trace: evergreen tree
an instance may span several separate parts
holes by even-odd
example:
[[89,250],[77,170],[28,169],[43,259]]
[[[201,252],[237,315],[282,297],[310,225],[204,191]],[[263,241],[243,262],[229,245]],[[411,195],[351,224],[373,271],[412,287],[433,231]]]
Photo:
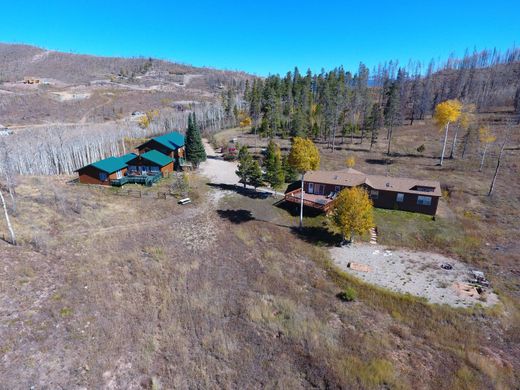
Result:
[[270,184],[272,188],[279,188],[285,181],[285,174],[282,165],[282,158],[280,149],[276,143],[271,140],[268,145],[267,150],[266,157],[264,163],[265,170],[266,172],[264,177],[266,182]]
[[191,162],[197,168],[201,161],[205,161],[207,157],[205,151],[202,141],[199,128],[196,121],[195,113],[191,113],[188,118],[188,127],[186,133],[185,141],[186,149],[186,154],[187,160]]
[[253,160],[247,148],[244,144],[239,151],[238,157],[239,161],[238,168],[236,172],[237,175],[240,179],[240,183],[242,183],[245,188],[249,180],[249,176],[253,162]]
[[252,160],[252,162],[250,166],[249,165],[249,170],[247,174],[247,183],[252,186],[256,189],[263,184],[262,176],[263,176],[260,166],[256,160]]
[[387,139],[388,137],[388,148],[387,153],[389,156],[391,149],[391,143],[393,132],[394,127],[400,124],[400,102],[399,87],[398,83],[394,81],[395,82],[390,82],[387,92],[387,99],[386,104],[384,110],[384,116],[385,124],[388,128]]

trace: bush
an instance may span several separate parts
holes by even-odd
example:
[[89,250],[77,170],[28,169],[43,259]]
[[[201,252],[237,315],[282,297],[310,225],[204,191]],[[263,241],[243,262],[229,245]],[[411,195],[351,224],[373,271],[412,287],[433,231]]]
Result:
[[351,287],[346,287],[343,291],[338,294],[337,297],[343,301],[348,302],[354,301],[357,297],[357,293],[355,289]]
[[423,153],[425,150],[425,146],[426,145],[422,144],[416,149],[418,153]]

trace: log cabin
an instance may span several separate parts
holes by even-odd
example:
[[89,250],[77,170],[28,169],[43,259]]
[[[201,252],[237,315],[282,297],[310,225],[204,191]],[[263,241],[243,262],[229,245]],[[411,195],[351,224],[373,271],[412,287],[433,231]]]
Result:
[[[342,189],[360,186],[366,190],[373,203],[374,207],[401,210],[421,213],[432,215],[436,214],[439,199],[442,195],[439,181],[424,180],[376,175],[369,175],[351,168],[337,171],[312,171],[307,173],[304,178],[303,188],[304,192],[304,205],[327,213],[332,210],[336,196]],[[300,204],[301,188],[285,193],[285,201]]]
[[185,158],[185,136],[177,132],[173,132],[160,136],[154,137],[140,145],[136,148],[140,155],[151,150],[155,150],[169,157],[174,160],[176,166],[180,167],[184,164]]
[[76,170],[79,176],[79,182],[86,184],[111,185],[113,181],[120,179],[126,174],[128,165],[126,164],[137,156],[133,153],[130,153],[123,156],[117,157],[111,157],[95,162]]
[[150,150],[142,154],[136,156],[127,162],[128,166],[127,176],[136,175],[151,174],[160,172],[163,177],[174,171],[174,159],[155,150]]

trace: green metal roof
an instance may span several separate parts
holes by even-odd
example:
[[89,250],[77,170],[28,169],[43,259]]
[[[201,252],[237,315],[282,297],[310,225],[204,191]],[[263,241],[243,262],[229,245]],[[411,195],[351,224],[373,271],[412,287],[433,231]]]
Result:
[[[130,153],[120,157],[109,157],[105,159],[92,163],[86,166],[92,166],[100,170],[109,174],[113,173],[127,167],[127,162],[136,157],[135,153]],[[86,168],[84,167],[79,169]]]
[[[175,150],[185,145],[185,136],[177,132],[173,132],[161,136],[155,137],[151,139],[168,148],[171,150]],[[139,148],[151,141],[148,141],[138,147]]]
[[153,163],[162,167],[167,165],[173,161],[170,157],[163,154],[155,150],[151,150],[139,156]]

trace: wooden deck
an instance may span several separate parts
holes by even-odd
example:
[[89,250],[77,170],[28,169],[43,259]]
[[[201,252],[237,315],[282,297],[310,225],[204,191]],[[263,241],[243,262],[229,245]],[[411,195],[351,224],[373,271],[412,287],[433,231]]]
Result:
[[[333,205],[333,199],[328,198],[324,195],[309,194],[304,192],[304,197],[303,202],[305,206],[317,209],[322,211],[326,213],[329,212]],[[301,194],[301,189],[298,189],[285,194],[285,201],[300,204],[301,200],[300,198]]]

